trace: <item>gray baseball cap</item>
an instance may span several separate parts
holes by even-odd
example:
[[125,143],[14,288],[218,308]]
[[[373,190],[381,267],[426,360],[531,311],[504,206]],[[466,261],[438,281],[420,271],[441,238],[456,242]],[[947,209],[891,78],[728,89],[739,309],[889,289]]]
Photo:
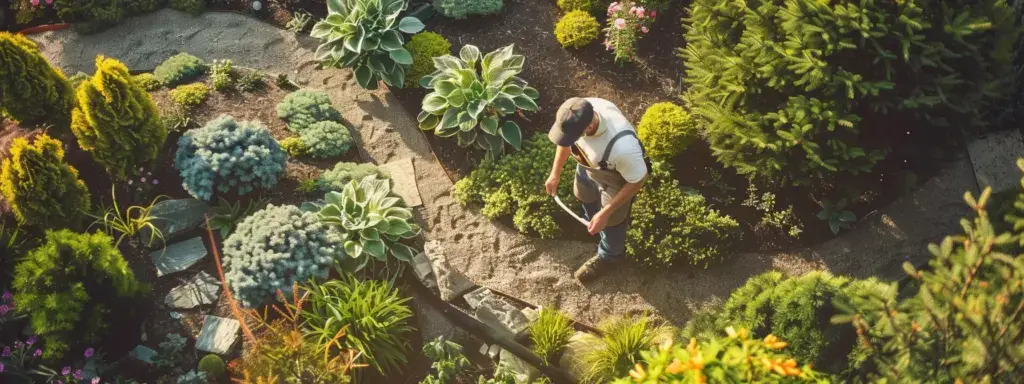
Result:
[[568,147],[572,145],[581,137],[585,129],[592,123],[594,115],[594,110],[592,104],[583,98],[575,97],[565,101],[559,108],[556,114],[555,122],[551,128],[548,136],[550,141],[556,145],[564,147]]

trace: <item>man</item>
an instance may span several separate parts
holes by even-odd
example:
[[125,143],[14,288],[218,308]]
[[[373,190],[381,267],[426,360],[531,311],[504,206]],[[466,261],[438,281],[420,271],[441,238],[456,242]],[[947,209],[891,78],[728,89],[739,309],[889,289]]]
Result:
[[562,168],[571,154],[579,163],[574,182],[574,194],[582,204],[585,216],[589,221],[588,232],[593,235],[600,233],[597,255],[585,262],[573,275],[582,282],[586,282],[613,268],[623,258],[631,204],[634,197],[641,189],[649,174],[642,147],[632,125],[616,106],[609,101],[597,98],[573,98],[564,102],[557,112],[555,122],[549,133],[549,139],[557,146],[556,155],[550,175],[545,184],[546,192],[552,195],[556,193]]

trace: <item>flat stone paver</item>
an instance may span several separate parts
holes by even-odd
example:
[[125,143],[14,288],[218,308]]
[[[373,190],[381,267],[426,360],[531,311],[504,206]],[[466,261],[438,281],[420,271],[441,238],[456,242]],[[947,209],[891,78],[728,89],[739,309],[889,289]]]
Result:
[[234,319],[206,315],[200,334],[196,341],[196,349],[202,351],[222,355],[228,354],[234,346],[239,337],[240,323]]
[[1000,192],[1020,188],[1021,172],[1016,165],[1016,160],[1024,156],[1024,144],[1019,130],[1013,129],[984,135],[971,141],[967,146],[979,189],[983,189],[987,186],[991,186],[994,192]]
[[[202,201],[189,198],[191,199],[166,200],[159,202],[152,207],[150,214],[153,218],[152,224],[159,229],[163,237],[166,242],[172,242],[176,237],[197,227],[204,219],[204,215],[210,208],[208,204]],[[149,239],[149,229],[145,228],[141,233],[141,239]],[[155,241],[159,244],[160,240],[158,236]]]
[[178,272],[183,271],[194,265],[207,256],[208,250],[200,237],[196,237],[191,239],[169,245],[164,249],[155,251],[151,253],[151,257],[156,268],[158,277]]
[[191,309],[203,305],[209,305],[215,303],[218,297],[221,287],[220,282],[204,271],[201,271],[188,281],[172,289],[165,297],[165,305],[172,309]]
[[379,167],[390,174],[393,186],[392,192],[403,199],[408,207],[414,207],[423,206],[423,204],[417,184],[415,169],[412,158],[404,158],[404,159],[382,165]]

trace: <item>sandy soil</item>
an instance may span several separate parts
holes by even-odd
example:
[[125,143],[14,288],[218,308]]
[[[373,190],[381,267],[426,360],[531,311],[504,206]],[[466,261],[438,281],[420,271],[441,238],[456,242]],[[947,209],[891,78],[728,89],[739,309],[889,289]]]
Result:
[[[480,284],[512,294],[536,304],[557,306],[583,322],[594,323],[605,316],[649,312],[681,325],[696,309],[721,300],[750,276],[774,268],[793,275],[817,269],[858,276],[879,275],[898,279],[902,272],[897,266],[906,259],[919,260],[926,255],[925,245],[958,230],[957,220],[967,212],[961,199],[963,191],[976,189],[973,172],[965,158],[950,165],[942,174],[880,212],[872,213],[841,237],[812,249],[778,254],[737,254],[727,263],[708,270],[651,271],[628,265],[615,275],[584,286],[571,277],[572,270],[593,254],[595,243],[578,241],[546,241],[522,236],[513,229],[483,218],[477,211],[461,207],[450,197],[451,184],[410,115],[388,91],[368,92],[357,87],[350,71],[334,69],[319,72],[311,56],[317,42],[236,14],[208,13],[196,18],[171,9],[129,20],[114,29],[95,35],[82,36],[69,31],[49,32],[33,36],[41,45],[47,57],[68,73],[93,72],[95,55],[104,54],[121,60],[134,69],[151,69],[168,56],[183,50],[208,60],[227,58],[239,65],[277,73],[287,73],[305,87],[326,89],[345,118],[356,127],[362,156],[379,164],[408,157],[414,158],[417,182],[425,205],[417,210],[417,219],[426,228],[425,238],[442,241],[454,266]],[[544,94],[543,84],[536,84]]]

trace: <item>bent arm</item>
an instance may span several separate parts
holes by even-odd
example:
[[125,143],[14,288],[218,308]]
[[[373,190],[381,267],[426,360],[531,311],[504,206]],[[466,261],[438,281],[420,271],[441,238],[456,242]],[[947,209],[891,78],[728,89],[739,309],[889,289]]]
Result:
[[563,168],[568,158],[571,153],[571,148],[569,147],[556,146],[556,152],[549,178],[557,180],[560,176]]

